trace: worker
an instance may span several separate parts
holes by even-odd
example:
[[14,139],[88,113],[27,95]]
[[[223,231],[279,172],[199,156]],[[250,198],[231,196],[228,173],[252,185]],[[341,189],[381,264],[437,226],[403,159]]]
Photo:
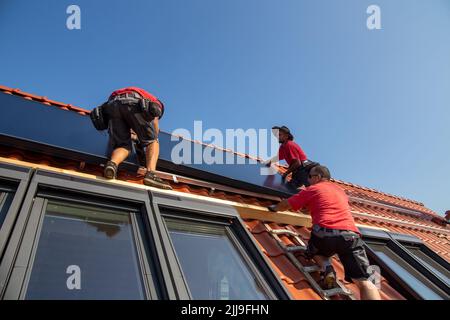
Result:
[[147,171],[143,181],[145,185],[166,189],[172,189],[170,185],[158,177],[155,172],[159,154],[159,143],[158,139],[159,129],[159,120],[162,116],[164,112],[164,106],[162,102],[153,95],[142,89],[135,87],[127,87],[113,92],[110,96],[107,103],[103,105],[103,116],[108,122],[109,134],[113,149],[110,161],[107,162],[103,172],[106,179],[116,179],[119,165],[128,157],[132,148],[132,132],[135,133],[140,144],[145,149],[146,167]]
[[277,156],[265,162],[265,163],[269,168],[273,162],[280,160],[285,160],[289,167],[282,175],[283,181],[292,172],[292,177],[289,182],[289,186],[296,191],[299,188],[303,186],[309,186],[308,175],[310,168],[318,164],[308,159],[305,153],[299,145],[293,141],[295,139],[287,126],[275,126],[271,129],[276,137],[277,135],[280,145]]
[[269,207],[270,211],[298,210],[304,208],[308,209],[312,218],[312,230],[306,253],[309,258],[313,258],[321,267],[323,284],[328,290],[336,285],[336,274],[331,262],[331,257],[336,253],[345,269],[345,279],[350,282],[354,282],[359,287],[361,294],[361,299],[370,300],[379,300],[380,296],[378,289],[369,279],[369,262],[363,244],[360,232],[356,226],[351,213],[347,195],[342,189],[331,181],[330,172],[325,166],[317,165],[310,170],[309,177],[310,186],[293,196]]

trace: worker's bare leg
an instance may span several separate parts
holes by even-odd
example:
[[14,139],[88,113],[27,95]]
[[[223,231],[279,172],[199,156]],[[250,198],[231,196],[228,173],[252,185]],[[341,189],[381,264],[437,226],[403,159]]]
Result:
[[154,173],[156,169],[157,162],[159,157],[159,149],[160,151],[159,143],[156,139],[148,145],[146,149],[146,157],[147,173],[144,179],[144,184],[160,188],[165,189],[171,190],[172,188],[169,183],[165,182]]
[[381,298],[379,291],[375,285],[371,281],[367,280],[353,280],[353,281],[358,287],[360,291],[361,296],[361,300],[380,300]]
[[160,152],[159,144],[158,140],[155,140],[148,145],[146,149],[146,158],[147,170],[151,171],[155,171],[156,169],[157,162],[159,157],[159,150]]
[[115,149],[114,149],[111,156],[111,160],[106,164],[104,171],[104,177],[107,179],[115,179],[117,176],[117,172],[119,164],[123,162],[128,156],[130,151],[125,148],[120,147]]
[[112,153],[111,157],[111,161],[115,163],[117,166],[121,163],[127,158],[129,154],[129,150],[125,149],[126,148],[118,147],[120,148],[116,148]]

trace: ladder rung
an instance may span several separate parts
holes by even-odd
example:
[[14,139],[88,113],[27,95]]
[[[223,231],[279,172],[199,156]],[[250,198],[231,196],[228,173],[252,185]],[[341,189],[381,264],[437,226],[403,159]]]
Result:
[[321,268],[320,267],[316,265],[311,265],[313,266],[304,266],[303,268],[304,272],[312,273],[313,272],[317,272],[321,270]]
[[344,295],[351,295],[351,293],[346,290],[343,289],[339,287],[338,287],[331,289],[327,290],[323,290],[323,294],[328,297],[334,296],[339,294]]
[[278,229],[276,230],[271,230],[271,233],[278,235],[290,235],[296,237],[300,235],[296,232],[290,230],[284,229]]
[[309,283],[313,288],[322,298],[327,299],[335,295],[344,295],[348,296],[352,299],[354,299],[353,293],[346,288],[338,282],[338,287],[331,289],[327,290],[323,290],[320,286],[315,280],[310,273],[316,272],[322,269],[317,265],[307,266],[303,266],[293,253],[298,252],[303,252],[307,251],[307,246],[305,245],[286,246],[283,242],[277,235],[288,235],[294,237],[298,244],[304,244],[303,240],[301,239],[300,234],[294,231],[286,229],[278,229],[274,230],[267,225],[267,230],[272,234],[273,234],[279,245],[282,248],[286,251],[286,254],[291,261],[304,275]]
[[305,246],[287,246],[286,249],[286,251],[291,252],[305,252],[307,251],[307,247]]

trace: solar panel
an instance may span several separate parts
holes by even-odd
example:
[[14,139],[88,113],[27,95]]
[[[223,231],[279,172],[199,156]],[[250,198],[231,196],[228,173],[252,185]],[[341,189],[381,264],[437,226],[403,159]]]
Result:
[[[245,164],[239,164],[238,159],[239,156],[233,153],[224,151],[204,145],[196,145],[190,141],[178,139],[171,142],[172,136],[164,132],[160,136],[160,160],[166,161],[173,171],[177,171],[181,174],[188,174],[194,170],[199,178],[206,180],[212,180],[215,182],[223,182],[234,187],[246,189],[250,188],[254,191],[263,192],[268,192],[282,196],[293,194],[287,187],[279,174],[267,176],[261,174],[262,165],[256,161],[251,159],[245,159]],[[175,165],[172,160],[172,153],[176,145],[181,142],[185,144],[185,149],[191,149],[190,161],[181,165]],[[202,154],[208,153],[216,157],[216,153],[221,153],[221,158],[229,160],[222,163],[200,163],[196,164],[194,161],[194,148],[202,148],[198,152]],[[213,178],[215,175],[219,180]]]
[[[17,96],[0,93],[0,104],[2,115],[0,119],[0,140],[1,144],[75,160],[96,163],[105,163],[111,151],[107,131],[98,132],[93,126],[89,118],[78,113],[60,109],[52,106],[47,106],[35,101],[31,101]],[[238,155],[208,146],[194,143],[185,139],[173,138],[170,134],[161,132],[159,139],[160,143],[160,161],[158,161],[158,169],[174,173],[247,190],[281,196],[289,196],[295,192],[288,189],[279,174],[266,176],[260,174],[261,165],[254,160],[246,159],[244,164],[240,164],[237,160]],[[226,160],[224,164],[214,163],[196,163],[194,148],[215,156],[219,156]],[[172,154],[176,146],[180,147],[179,143],[183,143],[186,150],[192,150],[187,156],[188,160],[179,165],[172,161]],[[134,154],[124,163],[124,167],[130,170],[136,170],[139,165]]]

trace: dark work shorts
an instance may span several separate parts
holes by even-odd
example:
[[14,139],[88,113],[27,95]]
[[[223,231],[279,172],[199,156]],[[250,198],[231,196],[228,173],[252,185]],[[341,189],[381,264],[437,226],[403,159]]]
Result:
[[303,185],[306,187],[310,186],[308,178],[309,174],[309,170],[306,169],[308,168],[301,167],[292,173],[292,179],[290,183],[296,187],[300,187]]
[[310,255],[319,255],[321,256],[330,257],[337,254],[345,270],[345,280],[352,283],[352,279],[359,280],[367,279],[371,276],[368,271],[369,263],[364,247],[364,243],[360,235],[352,232],[344,232],[339,235],[328,235],[324,237],[320,237],[314,232],[312,232],[308,245],[308,251]]
[[290,184],[296,188],[300,187],[303,185],[306,187],[310,186],[309,179],[308,179],[310,171],[314,166],[319,165],[319,163],[309,160],[308,159],[306,163],[305,161],[305,166],[300,166],[297,170],[292,173],[292,179],[290,183]]
[[128,104],[122,104],[119,100],[108,104],[105,108],[105,113],[109,120],[109,133],[113,149],[121,147],[126,149],[131,150],[132,146],[130,129],[133,129],[139,140],[141,146],[146,146],[157,139],[158,135],[154,128],[153,119],[146,118],[140,110],[138,103]]

